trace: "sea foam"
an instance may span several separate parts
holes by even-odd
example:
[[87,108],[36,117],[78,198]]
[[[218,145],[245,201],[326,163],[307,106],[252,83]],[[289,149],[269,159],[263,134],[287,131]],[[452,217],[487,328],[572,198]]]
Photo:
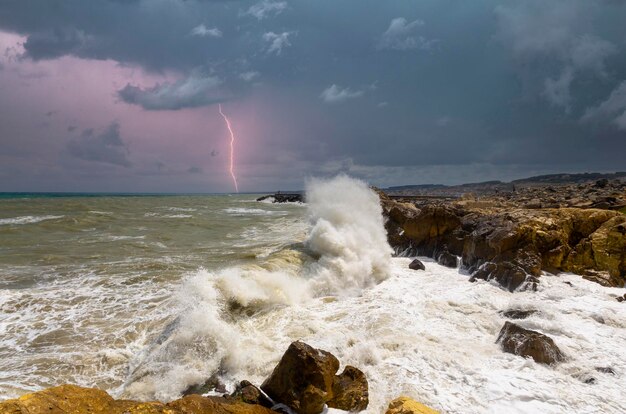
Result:
[[[271,255],[260,264],[227,268],[213,273],[202,269],[187,278],[178,297],[176,322],[173,328],[145,350],[131,363],[133,369],[122,392],[124,396],[147,399],[153,398],[172,399],[187,387],[207,378],[216,372],[221,372],[225,378],[246,372],[257,372],[266,368],[262,361],[273,357],[277,349],[274,340],[262,326],[248,325],[255,316],[306,305],[314,298],[325,295],[345,296],[358,295],[362,290],[383,280],[388,276],[392,251],[387,242],[378,197],[364,182],[343,176],[328,180],[311,180],[307,186],[308,213],[310,226],[303,250],[284,249]],[[256,214],[256,209],[228,209],[236,213]]]

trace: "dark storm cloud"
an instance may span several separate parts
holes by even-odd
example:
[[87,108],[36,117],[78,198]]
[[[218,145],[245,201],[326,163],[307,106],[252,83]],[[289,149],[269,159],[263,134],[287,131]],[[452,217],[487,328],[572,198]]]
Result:
[[[423,1],[301,0],[210,1],[206,0],[119,0],[97,1],[4,0],[0,2],[0,29],[25,35],[23,59],[46,60],[68,55],[92,59],[112,59],[125,66],[140,67],[150,73],[167,73],[172,81],[149,85],[130,80],[117,84],[118,105],[130,104],[152,111],[192,109],[228,100],[246,100],[262,89],[262,105],[277,108],[263,145],[255,159],[267,165],[278,162],[276,154],[284,150],[286,163],[329,167],[385,174],[386,169],[397,171],[410,167],[487,165],[501,172],[513,164],[529,171],[556,169],[623,169],[626,137],[626,2],[617,0],[489,1],[427,0]],[[123,145],[111,147],[126,158]],[[294,124],[288,131],[279,124]],[[179,165],[195,165],[195,159]]]
[[118,96],[126,103],[139,105],[147,110],[178,110],[184,108],[190,108],[208,105],[224,101],[226,96],[218,89],[222,85],[222,81],[216,77],[208,76],[193,75],[188,78],[182,79],[172,83],[168,83],[158,84],[152,87],[144,89],[128,84],[118,92]]
[[79,138],[69,141],[66,148],[69,154],[79,159],[117,165],[130,168],[131,164],[127,157],[128,150],[126,145],[122,140],[120,133],[120,127],[117,123],[113,123],[102,132],[97,135],[93,129],[88,129],[84,131]]

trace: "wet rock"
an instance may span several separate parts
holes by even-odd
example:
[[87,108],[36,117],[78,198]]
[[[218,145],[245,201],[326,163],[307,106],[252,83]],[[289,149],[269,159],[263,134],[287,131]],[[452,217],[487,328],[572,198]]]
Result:
[[303,193],[284,193],[278,192],[278,193],[267,195],[257,198],[256,202],[257,201],[271,200],[274,203],[293,203],[297,202],[301,203],[305,202]]
[[292,343],[282,357],[278,364],[270,375],[260,387],[263,391],[276,402],[285,404],[300,414],[317,414],[321,413],[327,401],[333,398],[333,385],[335,374],[339,368],[339,361],[331,353],[316,349],[302,342],[298,341]]
[[626,298],[622,296],[618,296],[617,298],[616,296],[616,300],[619,302],[623,302],[626,301]]
[[0,402],[0,414],[77,414],[81,413],[98,414],[203,414],[207,413],[218,414],[272,414],[273,412],[265,407],[217,397],[204,397],[197,395],[191,395],[166,404],[159,402],[142,402],[126,400],[115,400],[104,391],[92,388],[85,388],[72,385],[64,385],[25,395],[17,399]]
[[261,405],[268,408],[272,408],[275,404],[257,387],[248,381],[245,380],[240,382],[237,386],[235,390],[230,396],[230,397],[249,404],[256,404]]
[[535,362],[550,365],[563,361],[565,357],[550,337],[535,331],[525,329],[513,323],[506,321],[500,332],[496,342],[500,344],[504,352],[506,352],[525,357],[531,357]]
[[505,317],[511,319],[525,319],[534,314],[537,313],[537,310],[529,310],[513,309],[509,309],[511,310],[502,311],[501,314]]
[[333,398],[327,402],[328,407],[353,412],[361,411],[366,409],[369,403],[368,384],[365,374],[357,368],[347,365],[343,372],[334,378],[332,389],[333,393]]
[[516,290],[527,281],[527,274],[522,268],[509,262],[495,263],[490,262],[483,265],[474,273],[470,279],[471,282],[477,279],[488,280],[495,280],[503,287],[512,292]]
[[225,385],[221,381],[217,375],[212,375],[208,380],[201,384],[192,385],[185,390],[182,394],[184,396],[196,394],[199,395],[207,394],[209,392],[214,391],[222,394],[227,392]]
[[595,370],[599,372],[607,374],[616,375],[616,372],[610,367],[596,367]]
[[391,402],[385,414],[439,414],[439,412],[407,397],[399,397]]
[[409,268],[413,270],[425,270],[425,266],[419,259],[415,259],[409,264]]
[[438,255],[437,260],[437,261],[440,265],[445,266],[451,268],[456,268],[458,265],[458,258],[454,255],[448,252],[448,251],[444,251]]

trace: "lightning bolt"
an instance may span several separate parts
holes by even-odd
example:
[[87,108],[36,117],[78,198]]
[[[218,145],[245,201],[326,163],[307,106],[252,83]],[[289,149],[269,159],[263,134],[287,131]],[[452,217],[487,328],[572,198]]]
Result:
[[239,193],[238,184],[234,169],[234,152],[235,136],[231,126],[231,124],[227,116],[223,113],[221,104],[218,104],[220,114],[224,119],[228,129],[230,136],[230,160],[229,171],[233,181],[235,188],[236,192]]

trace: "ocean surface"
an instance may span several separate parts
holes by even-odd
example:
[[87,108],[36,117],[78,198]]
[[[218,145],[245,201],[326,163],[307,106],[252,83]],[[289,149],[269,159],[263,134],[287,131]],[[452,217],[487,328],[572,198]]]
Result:
[[[0,400],[63,383],[101,387],[116,397],[169,400],[178,398],[183,390],[217,372],[230,389],[243,378],[260,385],[292,340],[301,340],[334,353],[343,365],[351,364],[365,371],[370,387],[369,413],[380,413],[392,398],[406,394],[445,413],[626,413],[626,306],[614,299],[624,289],[606,288],[572,275],[543,276],[538,292],[509,293],[488,282],[469,283],[463,271],[445,268],[424,257],[426,272],[408,270],[410,258],[394,257],[387,243],[378,198],[361,182],[341,177],[328,181],[312,181],[307,188],[308,205],[259,203],[254,195],[180,196],[51,196],[7,195],[0,197]],[[567,356],[567,361],[553,368],[502,352],[494,341],[506,319],[498,312],[518,308],[539,310],[519,325],[549,334]],[[597,372],[596,367],[610,367],[615,374]]]

